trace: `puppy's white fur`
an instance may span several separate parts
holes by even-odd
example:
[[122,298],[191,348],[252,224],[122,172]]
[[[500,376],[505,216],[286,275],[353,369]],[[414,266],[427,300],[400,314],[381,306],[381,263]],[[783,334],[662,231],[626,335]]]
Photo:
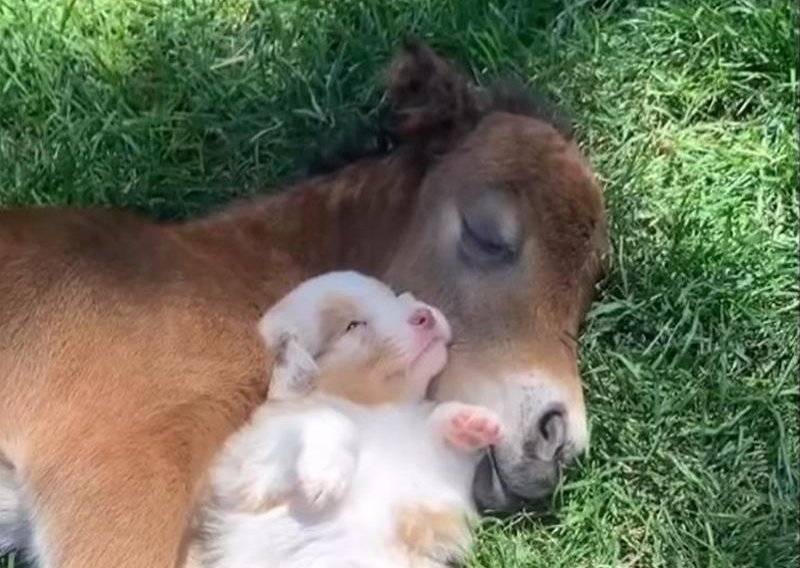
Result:
[[[422,401],[427,383],[445,364],[449,326],[438,311],[413,312],[424,306],[406,294],[398,298],[382,283],[355,273],[334,273],[313,279],[300,286],[266,314],[259,327],[269,347],[282,349],[271,386],[279,397],[290,400],[268,402],[255,412],[251,422],[228,441],[212,472],[212,494],[202,512],[200,537],[193,552],[205,567],[360,568],[440,567],[466,553],[475,514],[471,498],[471,483],[480,450],[500,436],[496,419],[487,409],[457,403],[433,404]],[[403,380],[402,389],[391,386],[393,401],[362,405],[324,390],[326,373],[359,369],[346,363],[360,360],[374,362],[374,349],[392,347],[383,351],[378,373],[348,377],[349,382],[378,381],[378,388],[388,388],[392,381]],[[348,300],[358,313],[342,333],[325,336],[326,303],[334,296]],[[423,332],[408,323],[410,313],[434,314],[435,326]],[[301,399],[294,398],[310,384],[320,387]],[[316,361],[309,362],[308,352],[317,354]]]

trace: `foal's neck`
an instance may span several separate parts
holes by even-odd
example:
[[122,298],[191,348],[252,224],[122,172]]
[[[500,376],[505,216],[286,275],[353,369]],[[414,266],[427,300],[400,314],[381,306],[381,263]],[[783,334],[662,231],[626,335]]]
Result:
[[203,219],[190,222],[175,229],[196,255],[204,257],[267,300],[313,275],[332,270],[351,269],[379,276],[397,249],[413,212],[422,172],[412,153],[401,148],[388,156],[360,161],[327,175],[311,178],[280,192],[237,204]]

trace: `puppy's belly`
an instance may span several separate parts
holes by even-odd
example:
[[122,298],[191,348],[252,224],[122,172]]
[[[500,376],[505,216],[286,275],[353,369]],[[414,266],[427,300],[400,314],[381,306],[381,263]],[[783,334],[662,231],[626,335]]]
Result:
[[279,566],[283,568],[300,568],[345,566],[349,568],[353,566],[397,568],[409,566],[402,563],[394,562],[386,556],[384,547],[375,548],[375,543],[383,540],[374,528],[361,534],[360,538],[335,513],[329,520],[302,521],[285,506],[280,506],[266,513],[230,515],[224,519],[225,533],[216,543],[212,556],[220,559],[215,568],[231,567]]
[[469,543],[468,518],[473,512],[470,493],[476,458],[448,451],[427,427],[426,414],[421,408],[390,411],[365,410],[350,416],[357,422],[360,438],[358,462],[350,490],[339,505],[323,513],[309,514],[289,505],[280,505],[267,511],[246,513],[218,512],[210,524],[220,529],[212,538],[210,556],[219,560],[212,568],[264,566],[279,566],[283,568],[355,568],[414,568],[444,566],[444,562],[426,560],[432,555],[437,558],[449,552],[456,554]]

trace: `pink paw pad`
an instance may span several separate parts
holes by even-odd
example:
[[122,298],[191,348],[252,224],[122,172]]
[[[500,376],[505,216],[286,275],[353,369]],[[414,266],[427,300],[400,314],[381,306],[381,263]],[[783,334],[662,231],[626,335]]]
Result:
[[502,433],[500,425],[496,418],[489,412],[482,412],[477,409],[464,409],[459,411],[449,419],[445,429],[445,439],[453,446],[463,450],[478,450],[499,443],[502,437]]

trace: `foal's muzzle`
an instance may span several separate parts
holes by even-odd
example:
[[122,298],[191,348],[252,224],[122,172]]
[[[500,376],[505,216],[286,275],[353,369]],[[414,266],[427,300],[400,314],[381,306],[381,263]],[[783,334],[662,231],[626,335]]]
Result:
[[564,461],[572,457],[565,451],[566,439],[566,431],[564,417],[559,411],[545,413],[535,431],[529,432],[522,444],[522,448],[494,448],[479,462],[473,482],[473,494],[477,507],[483,512],[515,512],[538,500],[545,498],[552,494],[558,483]]

